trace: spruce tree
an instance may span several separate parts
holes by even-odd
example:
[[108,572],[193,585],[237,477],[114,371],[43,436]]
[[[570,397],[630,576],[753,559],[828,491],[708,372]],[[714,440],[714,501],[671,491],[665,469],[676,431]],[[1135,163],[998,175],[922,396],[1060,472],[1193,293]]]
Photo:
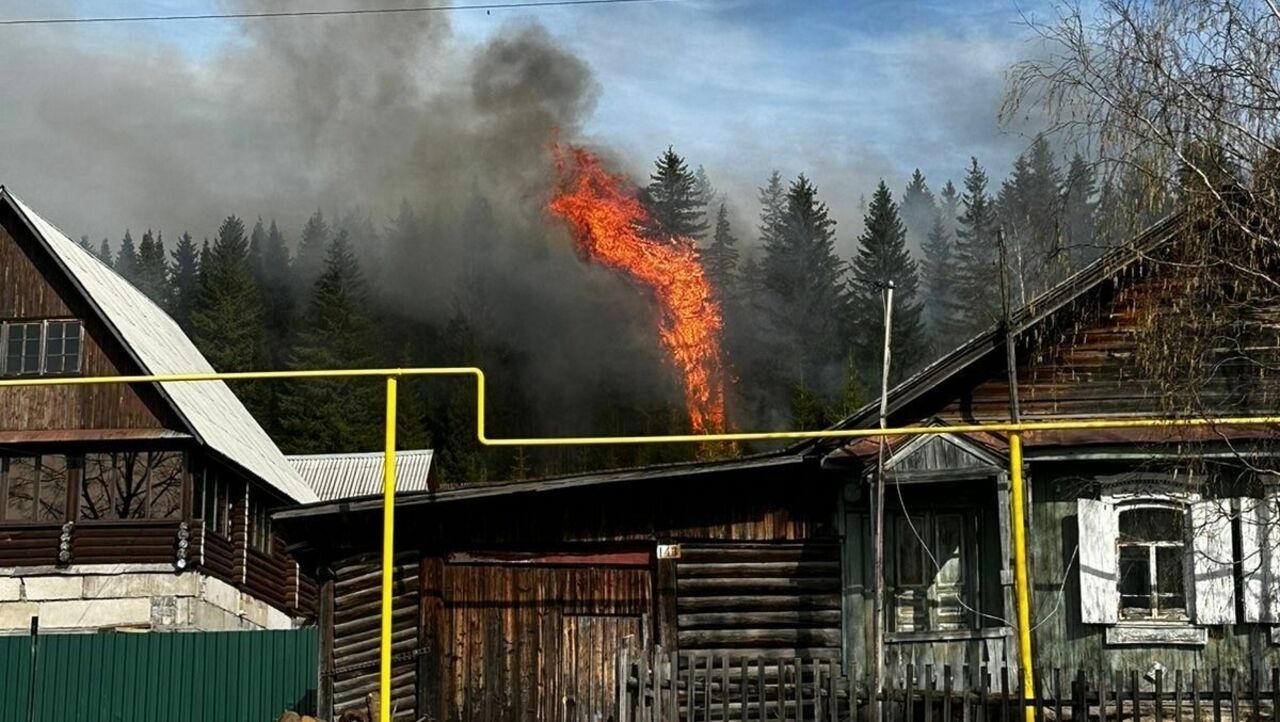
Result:
[[248,253],[248,261],[251,273],[258,283],[262,285],[264,262],[264,248],[266,244],[266,230],[261,216],[259,216],[250,234]]
[[109,240],[104,237],[100,243],[97,253],[98,258],[105,264],[110,267],[114,267],[114,260]]
[[262,248],[259,282],[264,302],[264,331],[268,342],[264,350],[265,361],[269,368],[282,368],[286,361],[286,352],[290,345],[295,305],[291,291],[290,258],[286,242],[276,223],[273,219],[266,233]]
[[679,237],[700,239],[708,228],[705,209],[705,200],[700,194],[696,177],[687,167],[684,160],[670,147],[655,162],[655,172],[651,174],[645,197],[649,217],[648,232],[653,236],[664,240]]
[[900,380],[918,368],[925,361],[926,343],[919,298],[919,282],[916,265],[906,246],[906,230],[887,186],[882,179],[872,196],[856,256],[853,260],[850,283],[852,316],[858,375],[864,379],[877,378],[883,352],[884,326],[884,288],[891,281],[894,286],[894,302],[891,339],[891,380]]
[[293,277],[295,288],[295,296],[301,303],[306,303],[312,293],[315,282],[323,271],[326,258],[326,252],[331,240],[330,229],[321,211],[317,210],[308,220],[303,229],[295,255],[293,266]]
[[114,268],[119,275],[131,282],[135,281],[138,258],[134,241],[129,230],[127,229],[114,262]]
[[717,203],[717,193],[704,167],[700,164],[694,172],[695,187],[696,193],[702,204],[705,209],[709,209]]
[[771,248],[782,253],[784,219],[787,207],[787,192],[779,172],[775,170],[770,174],[765,186],[758,189],[758,200],[760,204],[759,246],[767,251]]
[[257,366],[262,342],[261,300],[248,266],[248,245],[242,221],[232,214],[221,224],[217,239],[202,259],[200,266],[200,279],[191,321],[195,342],[216,369],[226,372],[250,370]]
[[960,208],[960,193],[949,179],[940,194],[940,211],[944,228],[950,238],[955,239]]
[[739,254],[737,247],[737,241],[732,232],[728,218],[726,205],[722,202],[719,206],[716,224],[712,242],[702,253],[703,265],[708,278],[717,294],[723,301],[735,296]]
[[787,372],[792,380],[817,393],[833,396],[843,383],[841,363],[846,346],[840,334],[840,324],[845,315],[846,298],[843,281],[844,266],[835,252],[835,221],[831,219],[826,204],[818,200],[818,189],[802,174],[789,186],[778,239],[764,249],[762,266],[771,341],[777,346]]
[[144,234],[138,248],[134,285],[159,304],[167,306],[169,298],[168,267],[162,236],[154,235],[149,228]]
[[83,249],[92,253],[94,250],[87,234],[83,234],[79,240],[79,244]]
[[1001,309],[998,257],[996,242],[996,218],[994,204],[987,191],[987,175],[976,159],[972,158],[964,182],[965,191],[961,200],[963,211],[959,218],[955,248],[956,288],[954,317],[961,332],[970,335],[986,328],[1000,317]]
[[[340,231],[329,244],[322,272],[314,284],[303,323],[289,357],[289,367],[299,369],[375,366],[375,341],[373,324],[368,314],[368,292],[360,267],[344,231]],[[306,453],[367,450],[377,448],[381,433],[379,401],[381,390],[376,384],[343,382],[339,380],[307,380],[285,385],[279,404],[281,430],[290,450]]]
[[1063,233],[1064,244],[1075,269],[1091,262],[1099,256],[1104,246],[1099,239],[1095,238],[1096,222],[1097,191],[1093,167],[1077,152],[1071,159],[1062,187]]
[[908,247],[921,248],[932,228],[937,208],[935,199],[922,172],[917,167],[903,193],[900,214],[905,231]]
[[169,313],[186,332],[191,333],[191,321],[199,286],[200,275],[199,262],[199,252],[190,234],[184,232],[172,252],[169,268],[170,286],[172,290],[168,305]]
[[947,352],[958,343],[958,330],[951,314],[956,305],[954,284],[955,270],[954,266],[953,239],[944,222],[943,211],[935,213],[934,223],[922,249],[921,282],[924,297],[923,314],[932,353],[937,355]]

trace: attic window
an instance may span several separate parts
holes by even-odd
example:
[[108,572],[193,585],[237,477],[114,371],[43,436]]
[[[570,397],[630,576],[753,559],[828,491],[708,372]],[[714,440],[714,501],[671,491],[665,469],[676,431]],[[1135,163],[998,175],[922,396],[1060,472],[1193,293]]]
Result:
[[79,372],[81,363],[83,331],[82,323],[77,320],[54,320],[4,323],[0,332],[3,336],[3,376],[58,375]]

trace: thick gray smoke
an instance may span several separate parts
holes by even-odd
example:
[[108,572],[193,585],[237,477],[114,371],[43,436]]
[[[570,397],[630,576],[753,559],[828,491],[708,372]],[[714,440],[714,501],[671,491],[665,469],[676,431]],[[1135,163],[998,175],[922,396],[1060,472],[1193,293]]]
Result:
[[575,389],[591,394],[603,381],[595,370],[607,358],[613,384],[672,390],[670,378],[652,378],[661,365],[649,304],[615,275],[577,259],[567,233],[544,212],[554,176],[547,147],[554,135],[570,141],[591,111],[599,91],[589,68],[537,25],[512,25],[478,45],[454,38],[445,13],[246,22],[243,37],[201,64],[141,42],[117,48],[107,43],[56,43],[48,34],[66,29],[6,34],[0,44],[0,63],[16,78],[0,98],[11,128],[36,127],[51,146],[0,159],[0,178],[39,209],[55,198],[58,212],[46,211],[67,233],[119,238],[125,227],[155,226],[171,240],[184,230],[207,235],[227,213],[275,218],[294,241],[311,211],[364,214],[381,231],[405,201],[417,212],[420,234],[363,253],[389,272],[370,269],[380,292],[408,314],[443,322],[462,306],[486,336],[528,353],[536,375],[530,389],[571,409]]

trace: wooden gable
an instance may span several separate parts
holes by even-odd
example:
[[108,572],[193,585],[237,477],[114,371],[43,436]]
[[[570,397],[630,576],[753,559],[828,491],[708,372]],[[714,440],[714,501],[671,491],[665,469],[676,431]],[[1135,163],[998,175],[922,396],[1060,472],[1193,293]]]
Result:
[[992,452],[961,436],[938,434],[916,437],[896,450],[885,462],[885,468],[890,478],[897,480],[928,479],[938,475],[950,477],[989,477],[1005,472],[1006,464]]
[[[96,385],[0,388],[0,432],[8,443],[21,441],[25,432],[31,432],[31,440],[90,440],[98,435],[75,432],[118,430],[118,437],[133,437],[151,429],[161,436],[165,430],[185,432],[185,427],[157,391],[151,386]],[[59,267],[8,207],[0,204],[0,322],[74,317],[85,324],[80,374],[88,376],[138,374],[141,370]]]

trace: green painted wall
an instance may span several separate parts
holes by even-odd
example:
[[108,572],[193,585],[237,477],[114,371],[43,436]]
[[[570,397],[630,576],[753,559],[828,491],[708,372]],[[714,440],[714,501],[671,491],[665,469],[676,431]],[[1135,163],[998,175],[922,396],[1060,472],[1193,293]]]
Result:
[[1094,479],[1133,467],[1083,463],[1041,462],[1031,464],[1032,502],[1029,520],[1029,555],[1033,597],[1033,648],[1040,668],[1059,667],[1065,670],[1146,671],[1157,661],[1169,670],[1255,669],[1264,670],[1280,664],[1280,647],[1271,645],[1266,625],[1242,624],[1208,627],[1208,642],[1202,646],[1105,646],[1103,626],[1081,623],[1078,566],[1072,556],[1078,540],[1076,498],[1091,491]]
[[[284,709],[314,712],[317,680],[317,629],[281,631],[140,633],[40,635],[37,659],[34,722],[266,722],[276,720]],[[0,722],[26,722],[30,681],[30,636],[0,637]]]

